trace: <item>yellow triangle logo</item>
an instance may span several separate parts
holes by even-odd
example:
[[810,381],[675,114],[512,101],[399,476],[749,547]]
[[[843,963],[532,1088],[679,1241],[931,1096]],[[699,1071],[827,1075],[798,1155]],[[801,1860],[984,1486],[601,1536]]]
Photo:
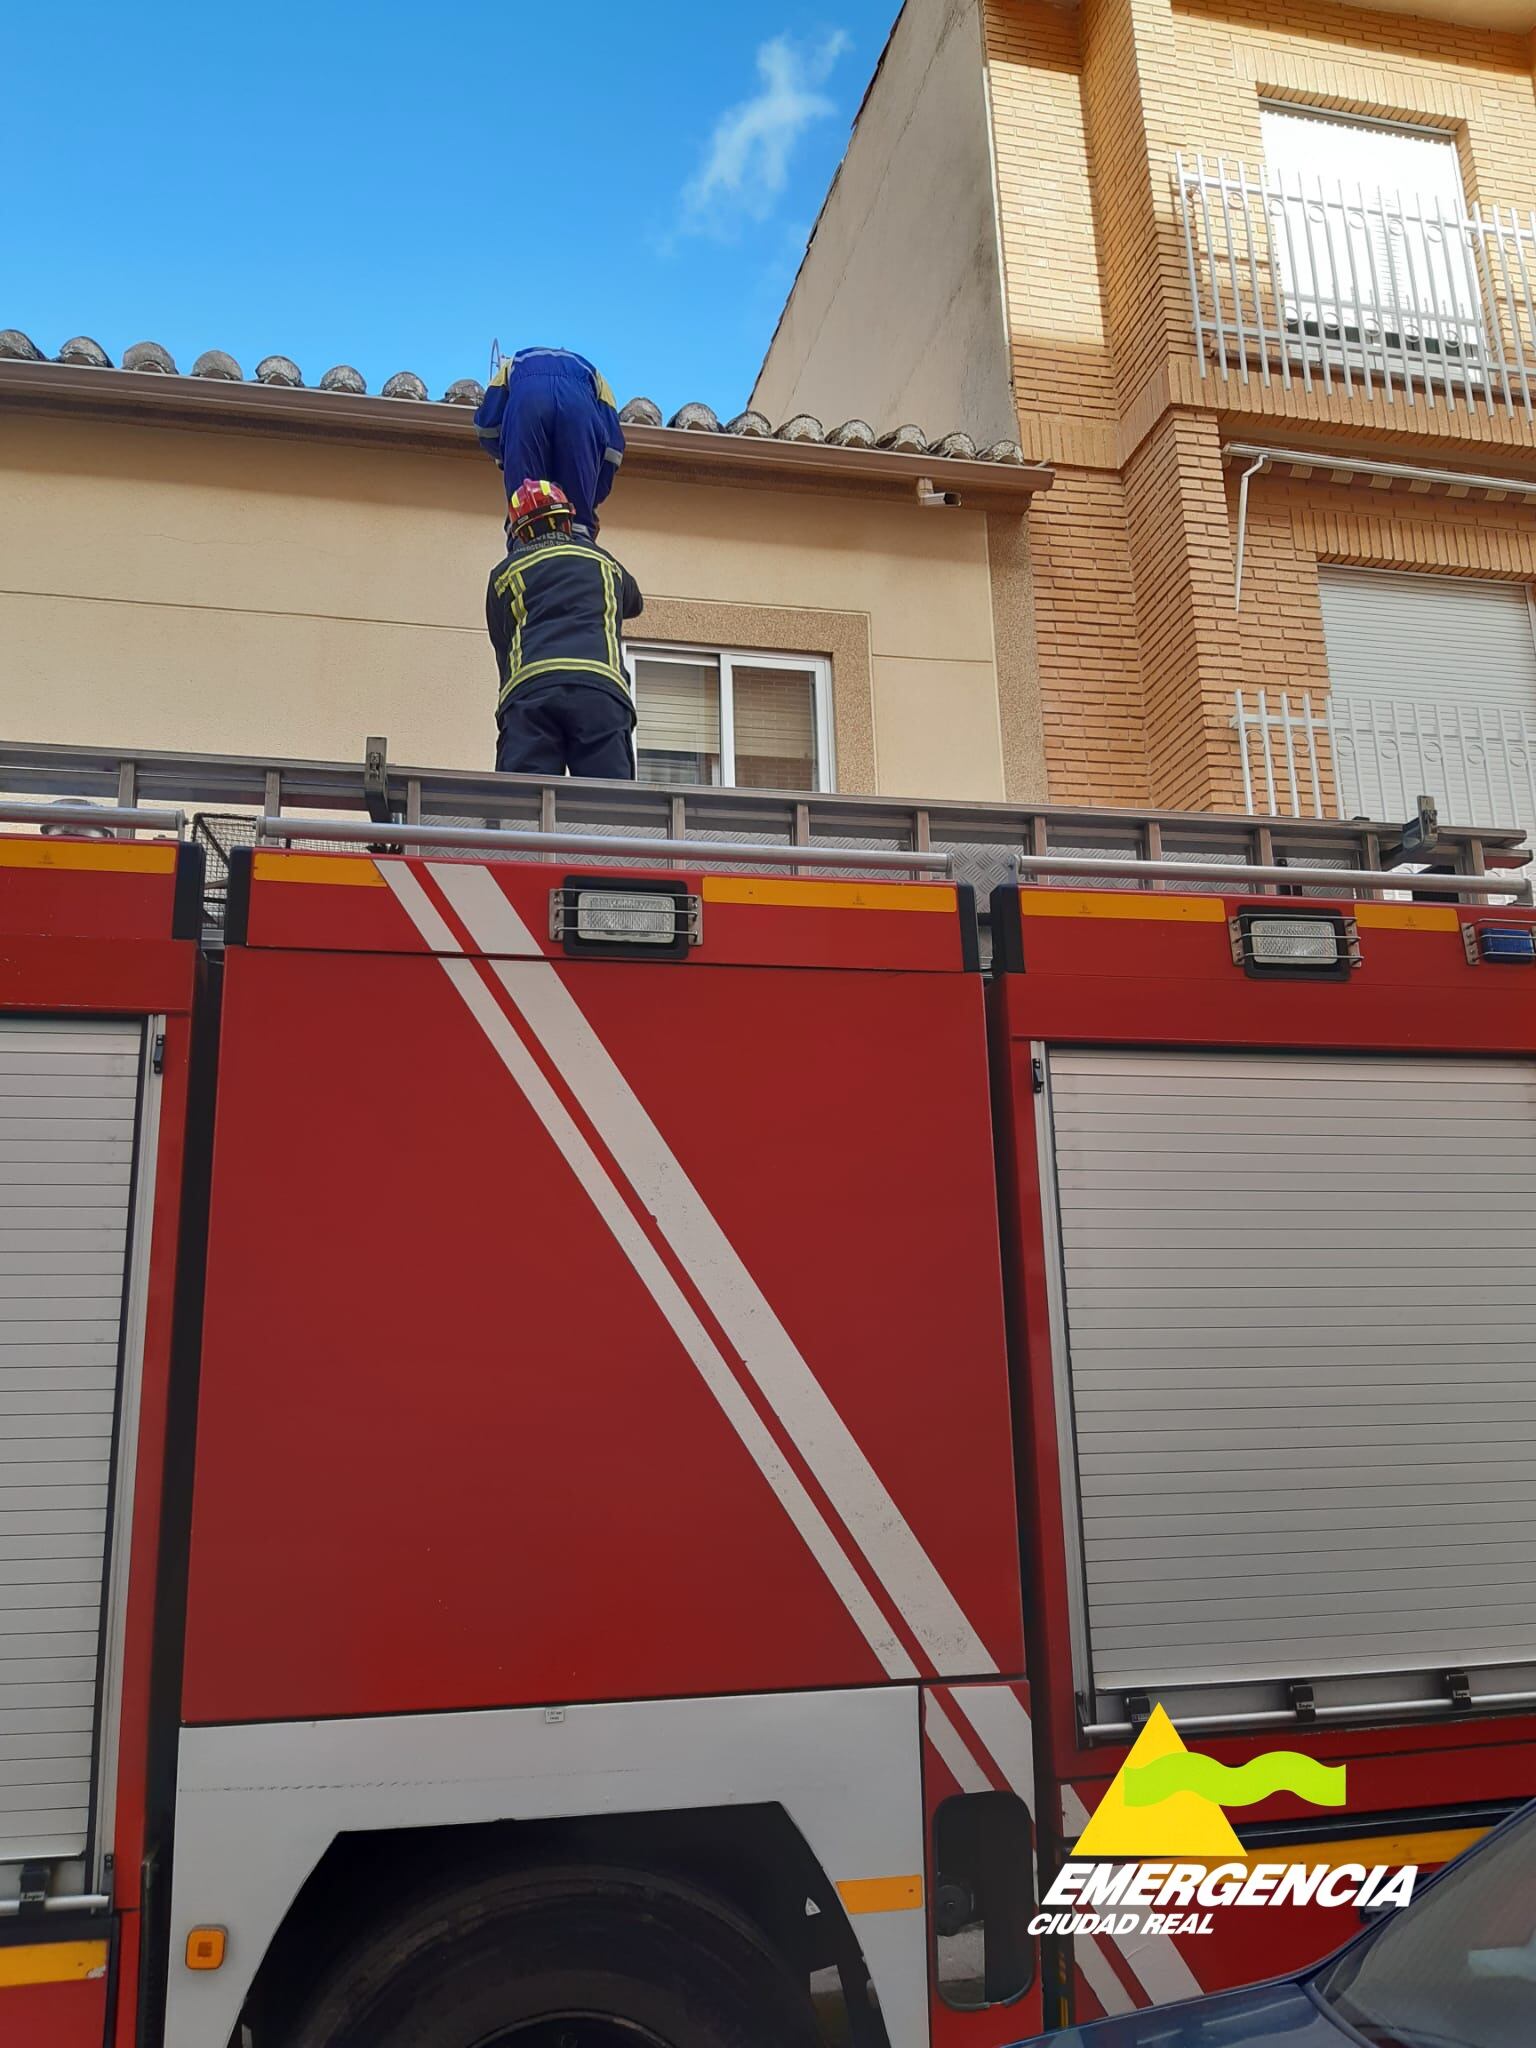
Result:
[[1168,1756],[1187,1754],[1186,1747],[1161,1706],[1157,1705],[1072,1851],[1074,1857],[1227,1857],[1243,1855],[1241,1842],[1219,1805],[1193,1790],[1176,1791],[1151,1803],[1130,1804],[1125,1785],[1129,1775]]

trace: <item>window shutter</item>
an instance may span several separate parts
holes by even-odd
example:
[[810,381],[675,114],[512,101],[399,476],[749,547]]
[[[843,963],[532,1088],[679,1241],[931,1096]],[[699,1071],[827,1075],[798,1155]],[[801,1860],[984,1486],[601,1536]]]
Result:
[[1323,566],[1318,579],[1336,731],[1336,772],[1348,816],[1404,816],[1420,792],[1433,796],[1445,823],[1519,826],[1536,833],[1536,638],[1525,584]]
[[1283,281],[1294,318],[1318,322],[1325,332],[1350,322],[1357,301],[1372,334],[1435,335],[1472,346],[1480,318],[1478,297],[1459,235],[1442,233],[1438,218],[1457,223],[1467,217],[1457,153],[1451,136],[1286,109],[1260,110],[1266,166],[1289,232],[1276,235],[1281,268],[1294,272]]
[[810,671],[755,666],[737,661],[732,666],[734,728],[735,782],[738,787],[813,789],[817,781],[814,675]]
[[639,763],[642,780],[683,784],[720,782],[720,674],[718,661],[670,659],[640,654],[634,658]]

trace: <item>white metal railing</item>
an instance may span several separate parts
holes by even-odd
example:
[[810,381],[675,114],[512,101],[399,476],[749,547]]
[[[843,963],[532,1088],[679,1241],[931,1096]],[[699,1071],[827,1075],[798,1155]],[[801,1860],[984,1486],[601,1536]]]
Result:
[[1408,819],[1422,794],[1431,795],[1447,823],[1477,816],[1498,825],[1536,830],[1536,722],[1515,708],[1445,700],[1437,705],[1399,698],[1330,694],[1318,711],[1309,692],[1249,692],[1233,692],[1245,799],[1249,815]]
[[1447,210],[1439,202],[1206,158],[1177,156],[1174,197],[1186,261],[1196,347],[1205,374],[1213,362],[1223,374],[1319,391],[1389,396],[1435,391],[1448,403],[1487,408],[1536,405],[1536,214],[1498,206]]

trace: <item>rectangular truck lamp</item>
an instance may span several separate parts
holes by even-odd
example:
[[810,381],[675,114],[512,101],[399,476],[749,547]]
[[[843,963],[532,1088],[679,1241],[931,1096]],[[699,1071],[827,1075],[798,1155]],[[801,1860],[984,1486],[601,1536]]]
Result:
[[1250,909],[1238,911],[1229,923],[1233,960],[1250,978],[1344,980],[1360,962],[1358,935],[1354,919],[1338,912],[1324,911],[1304,915]]
[[652,957],[681,957],[702,939],[702,907],[700,898],[683,887],[653,881],[631,882],[610,876],[592,877],[570,876],[550,894],[550,936],[570,955],[601,953],[609,955],[640,954]]

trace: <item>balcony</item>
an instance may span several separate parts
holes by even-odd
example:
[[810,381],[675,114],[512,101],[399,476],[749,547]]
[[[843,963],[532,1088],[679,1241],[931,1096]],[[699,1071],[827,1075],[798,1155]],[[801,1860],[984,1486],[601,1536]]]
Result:
[[1420,794],[1431,796],[1445,824],[1519,828],[1536,842],[1536,721],[1507,706],[1330,693],[1318,709],[1309,694],[1236,691],[1233,721],[1240,752],[1245,800],[1249,815],[1407,820],[1414,815]]
[[1531,412],[1536,388],[1536,215],[1499,207],[1448,210],[1436,202],[1215,160],[1178,157],[1173,180],[1201,374],[1341,397],[1416,398],[1457,410]]

